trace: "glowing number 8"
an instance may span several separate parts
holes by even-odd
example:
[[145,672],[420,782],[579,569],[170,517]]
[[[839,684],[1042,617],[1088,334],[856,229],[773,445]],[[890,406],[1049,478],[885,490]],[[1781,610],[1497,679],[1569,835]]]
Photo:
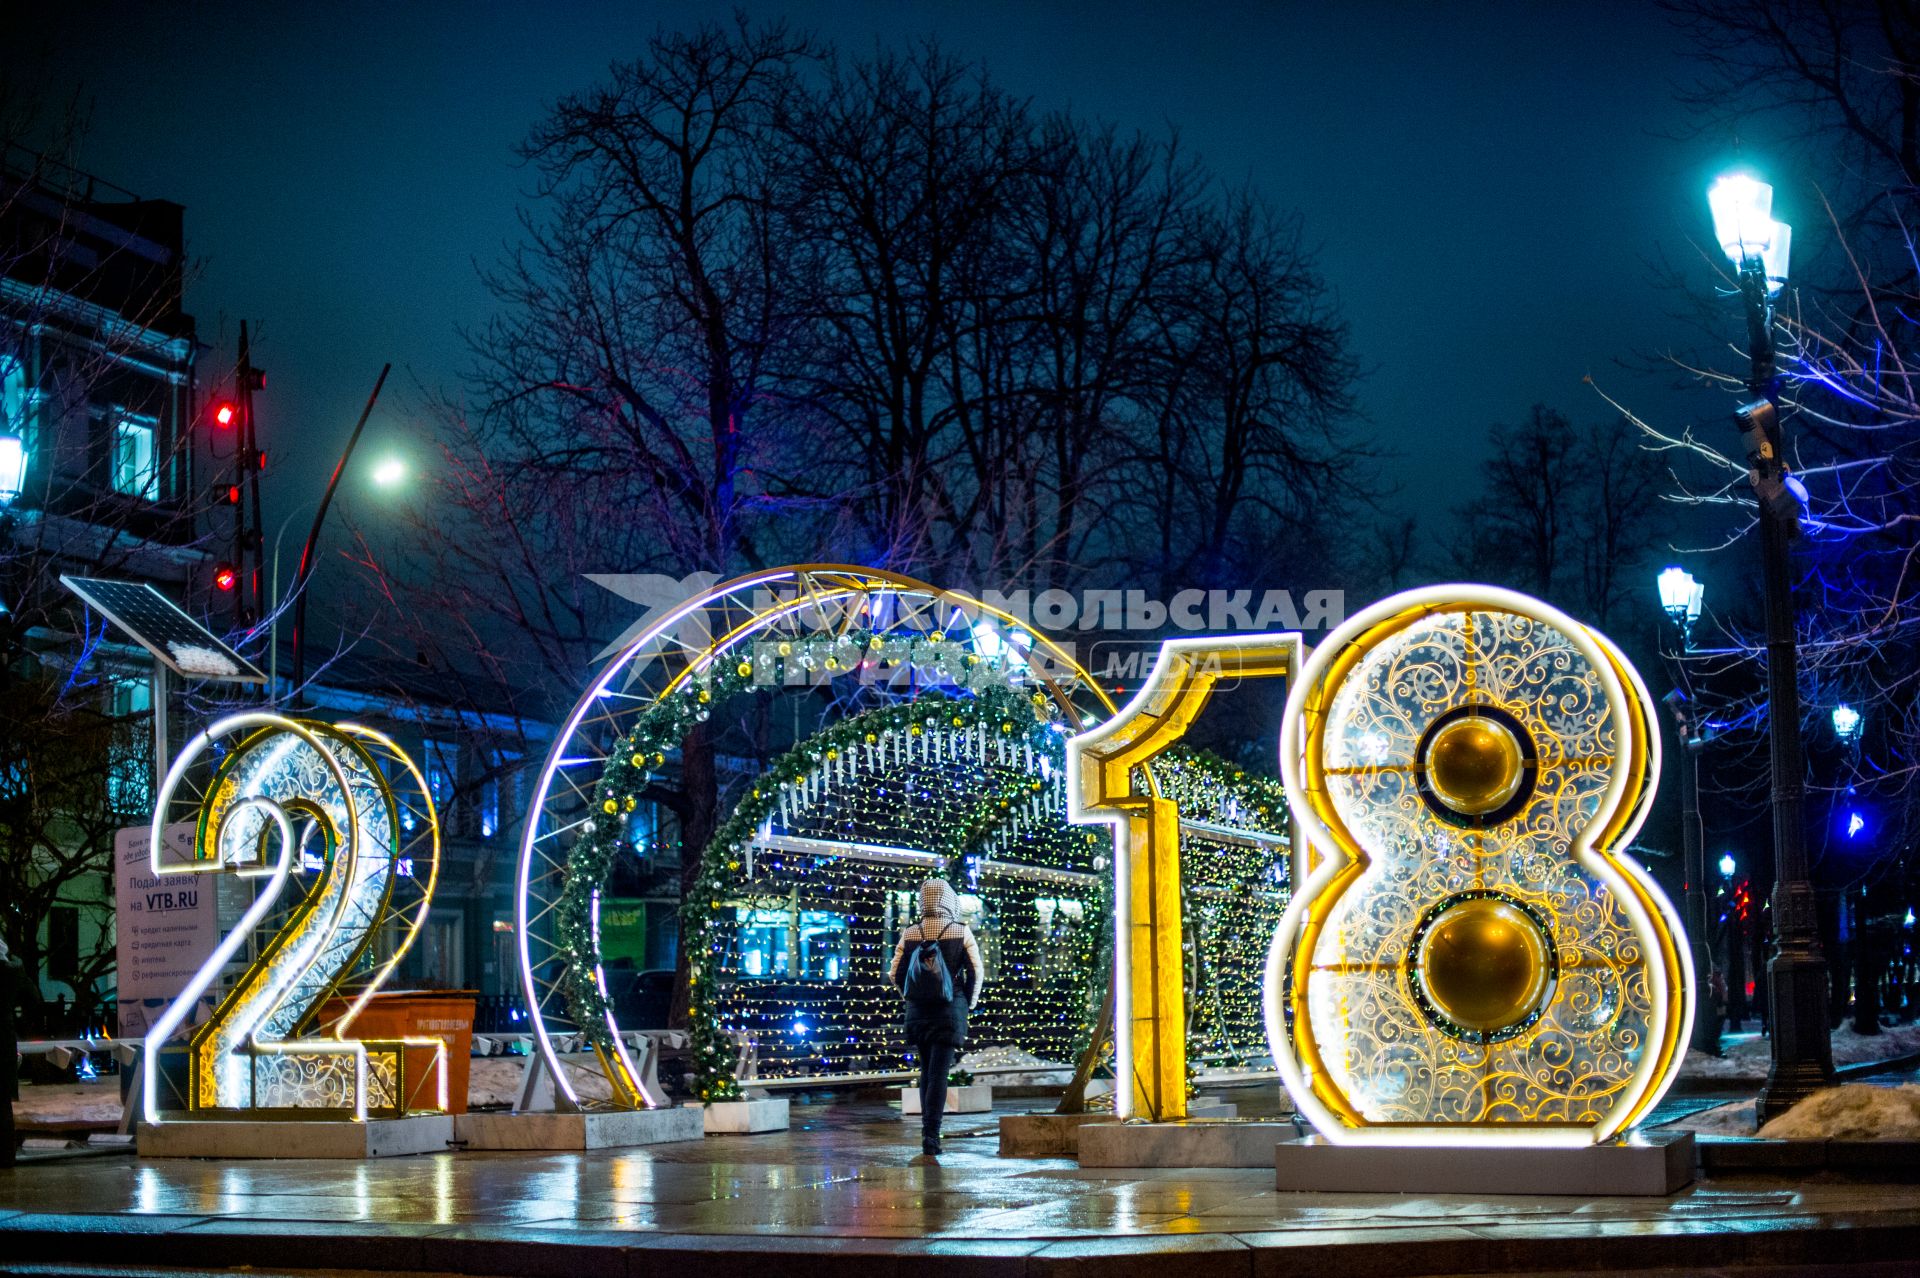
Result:
[[1293,1098],[1324,1136],[1337,1142],[1578,1144],[1606,1138],[1638,1121],[1673,1081],[1691,1022],[1691,975],[1673,907],[1625,852],[1650,803],[1660,760],[1649,698],[1636,673],[1609,640],[1534,599],[1489,587],[1446,586],[1394,596],[1350,619],[1313,652],[1288,698],[1280,755],[1289,802],[1316,858],[1275,934],[1267,974],[1269,1040]]
[[[425,917],[437,871],[440,839],[432,803],[418,768],[387,736],[359,725],[299,721],[257,711],[225,717],[191,739],[175,759],[157,795],[150,853],[155,874],[222,873],[267,878],[248,910],[146,1036],[142,1106],[146,1122],[162,1121],[158,1095],[162,1047],[191,1017],[200,999],[275,907],[304,857],[319,856],[314,882],[210,1016],[189,1037],[186,1110],[197,1117],[277,1110],[332,1111],[355,1118],[406,1113],[418,1080],[409,1080],[408,1055],[432,1054],[438,1109],[446,1109],[445,1041],[438,1039],[359,1040],[349,1036],[353,1023],[410,947]],[[169,863],[162,846],[168,815],[190,813],[196,824],[193,858]],[[404,877],[401,871],[403,809],[425,853]],[[374,959],[373,941],[387,922],[399,922],[400,942]],[[204,790],[195,790],[196,764],[209,753],[217,760]],[[346,998],[346,1011],[322,1026],[322,1009],[335,997]],[[404,775],[403,799],[386,784],[382,762]],[[395,892],[403,876],[409,884],[403,901]]]

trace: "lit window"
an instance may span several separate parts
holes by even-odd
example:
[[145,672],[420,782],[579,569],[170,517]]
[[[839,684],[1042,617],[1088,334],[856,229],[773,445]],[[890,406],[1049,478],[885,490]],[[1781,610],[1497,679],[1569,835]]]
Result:
[[627,836],[636,856],[643,861],[651,860],[658,853],[660,838],[660,809],[655,803],[641,802],[627,818]]
[[456,775],[455,766],[457,755],[452,743],[424,739],[421,752],[425,762],[424,768],[428,791],[436,810],[443,812],[452,799]]
[[839,981],[845,978],[850,960],[851,940],[849,921],[846,915],[821,911],[800,911],[798,930],[799,954],[798,975],[805,979]]
[[1090,939],[1084,931],[1086,905],[1075,898],[1043,898],[1035,900],[1038,928],[1038,966],[1041,974],[1066,974],[1085,969],[1085,948]]
[[117,410],[113,417],[112,466],[113,487],[119,492],[147,501],[157,501],[159,497],[159,471],[156,454],[156,418]]
[[788,908],[761,908],[740,905],[734,910],[737,924],[736,942],[738,960],[736,970],[741,977],[752,979],[784,978],[790,974],[790,934],[792,930],[793,914]]
[[793,978],[833,982],[848,979],[851,953],[851,925],[847,915],[819,910],[796,910],[790,902],[735,905],[737,973],[747,979]]
[[142,679],[126,679],[113,682],[108,697],[108,714],[118,722],[119,730],[113,734],[106,779],[110,809],[118,812],[140,812],[151,808],[149,761],[139,717],[147,714],[151,707],[151,685]]
[[480,834],[482,838],[492,838],[500,827],[500,785],[497,778],[490,778],[482,784],[480,796],[479,813]]

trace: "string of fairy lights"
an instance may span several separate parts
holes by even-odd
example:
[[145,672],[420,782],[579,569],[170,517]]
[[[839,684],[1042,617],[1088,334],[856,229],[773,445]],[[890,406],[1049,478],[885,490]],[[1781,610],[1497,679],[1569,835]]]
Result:
[[1211,753],[1176,749],[1155,759],[1152,772],[1162,795],[1178,803],[1184,823],[1181,851],[1190,1069],[1226,1069],[1260,1064],[1269,1057],[1264,1020],[1264,968],[1260,960],[1290,897],[1291,844],[1284,788],[1278,778],[1249,771]]
[[[900,635],[859,631],[771,643],[717,658],[642,713],[608,758],[555,907],[554,934],[569,962],[568,1013],[591,1039],[605,1033],[607,998],[598,976],[597,893],[626,844],[627,822],[688,731],[740,694],[868,668],[908,672],[904,700],[841,718],[786,752],[749,783],[704,849],[682,910],[682,941],[691,956],[691,1050],[696,1095],[709,1101],[737,1098],[741,1039],[752,1042],[762,1076],[841,1076],[901,1069],[908,1059],[888,967],[899,932],[918,915],[917,885],[938,870],[960,888],[988,968],[985,995],[971,1023],[975,1044],[1014,1046],[1047,1060],[1071,1060],[1087,1043],[1111,955],[1110,831],[1065,823],[1064,744],[1068,729],[1050,697],[1021,683],[1018,659],[987,658],[938,632]],[[1269,842],[1191,837],[1188,878],[1196,1053],[1209,1063],[1246,1060],[1260,1038],[1259,965],[1246,959],[1245,936],[1270,934],[1285,892],[1285,854]],[[1278,782],[1184,750],[1155,762],[1155,777],[1188,817],[1240,829],[1284,831]]]
[[[964,699],[937,692],[849,717],[824,729],[773,763],[716,832],[702,857],[698,881],[683,908],[692,982],[691,1019],[696,1093],[703,1099],[723,1099],[737,1089],[735,1034],[750,1035],[770,1070],[829,1075],[902,1067],[898,1007],[885,971],[892,952],[888,933],[917,917],[917,886],[933,868],[970,887],[979,884],[983,847],[1046,783],[1025,768],[981,766],[982,741],[1049,758],[1058,776],[1064,749],[1045,696],[989,686]],[[755,855],[750,890],[764,898],[774,884],[784,885],[794,898],[797,922],[802,898],[846,926],[845,969],[807,981],[789,965],[787,988],[759,992],[743,966],[739,923],[752,907],[733,904],[754,843],[782,805],[794,815],[793,791],[813,789],[820,774],[868,747],[894,763],[876,773],[876,786],[834,788],[826,804],[810,804],[804,829],[859,836],[885,821],[908,826],[907,849],[932,852],[937,862],[881,867],[860,858],[804,853]],[[1085,1037],[1093,945],[1075,952],[1083,960],[1054,983],[1062,997],[1041,1008],[1028,981],[990,981],[1003,1002],[1029,995],[1018,1013],[1028,1029],[1043,1016],[1055,1020],[1062,1043]],[[1073,842],[1089,870],[1099,832],[1035,824],[1024,837]],[[911,911],[888,927],[887,896],[907,892]],[[994,1013],[985,1007],[977,1037],[984,1041]],[[1085,890],[1097,896],[1100,883],[1089,874]],[[834,999],[825,987],[836,985],[847,991]],[[917,758],[918,772],[898,765]]]

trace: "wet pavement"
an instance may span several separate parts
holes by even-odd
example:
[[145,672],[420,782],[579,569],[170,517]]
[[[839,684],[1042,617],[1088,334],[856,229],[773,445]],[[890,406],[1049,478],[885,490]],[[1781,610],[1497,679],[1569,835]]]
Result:
[[[259,1250],[256,1263],[299,1267],[446,1268],[472,1273],[532,1272],[541,1266],[496,1260],[499,1244],[588,1245],[664,1263],[672,1238],[708,1257],[688,1270],[713,1275],[712,1258],[726,1248],[817,1255],[822,1247],[875,1256],[899,1253],[887,1243],[911,1243],[915,1254],[1026,1262],[1063,1246],[1075,1256],[1106,1242],[1132,1258],[1208,1255],[1208,1275],[1259,1271],[1258,1255],[1283,1251],[1327,1274],[1350,1271],[1325,1257],[1369,1255],[1386,1265],[1381,1243],[1444,1263],[1458,1253],[1477,1271],[1522,1244],[1578,1250],[1621,1240],[1721,1239],[1727,1256],[1783,1257],[1763,1240],[1816,1232],[1920,1252],[1920,1187],[1828,1179],[1806,1182],[1760,1177],[1703,1181],[1667,1199],[1353,1195],[1277,1192],[1263,1170],[1082,1170],[1069,1160],[1001,1160],[991,1115],[950,1118],[941,1167],[910,1167],[914,1132],[888,1105],[839,1101],[795,1105],[792,1132],[581,1154],[451,1153],[363,1162],[94,1159],[38,1163],[0,1172],[0,1266],[27,1255],[27,1231],[60,1228],[142,1239],[137,1251],[152,1261],[158,1237],[197,1238],[192,1254],[248,1256],[243,1237],[309,1239],[310,1266]],[[411,1239],[416,1247],[347,1254],[336,1242]],[[489,1242],[471,1253],[419,1251],[419,1241]],[[1244,1088],[1232,1096],[1245,1112],[1274,1107]],[[1716,1100],[1689,1096],[1664,1108],[1663,1119]],[[1380,1272],[1447,1273],[1401,1260]],[[1830,1259],[1885,1259],[1874,1249],[1849,1253],[1842,1246]],[[622,1260],[622,1273],[681,1272]],[[1621,1257],[1644,1268],[1667,1251]],[[1044,1107],[1042,1102],[1008,1102],[1000,1113]]]

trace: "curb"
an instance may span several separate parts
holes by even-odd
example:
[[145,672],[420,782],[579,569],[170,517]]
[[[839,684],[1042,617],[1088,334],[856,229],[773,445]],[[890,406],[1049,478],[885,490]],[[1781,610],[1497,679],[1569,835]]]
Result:
[[1920,1182],[1920,1140],[1892,1139],[1812,1139],[1702,1138],[1696,1145],[1697,1164],[1705,1175],[1749,1173],[1802,1173],[1821,1170],[1869,1176],[1879,1182],[1902,1183]]
[[1200,1278],[1278,1278],[1312,1272],[1318,1278],[1399,1278],[1460,1273],[1569,1272],[1658,1268],[1719,1270],[1756,1265],[1830,1265],[1909,1260],[1920,1247],[1920,1209],[1768,1220],[1699,1219],[1682,1232],[1647,1229],[1644,1223],[1492,1227],[1431,1225],[1324,1232],[1289,1231],[1061,1239],[894,1239],[827,1236],[718,1236],[486,1226],[413,1226],[216,1219],[186,1216],[108,1216],[29,1214],[0,1219],[0,1265],[57,1264],[65,1271],[88,1273],[80,1252],[110,1274],[113,1267],[285,1270],[352,1270],[392,1274],[527,1275],[531,1278],[767,1278],[925,1278],[932,1274],[986,1278],[1130,1278],[1134,1275],[1192,1274]]

